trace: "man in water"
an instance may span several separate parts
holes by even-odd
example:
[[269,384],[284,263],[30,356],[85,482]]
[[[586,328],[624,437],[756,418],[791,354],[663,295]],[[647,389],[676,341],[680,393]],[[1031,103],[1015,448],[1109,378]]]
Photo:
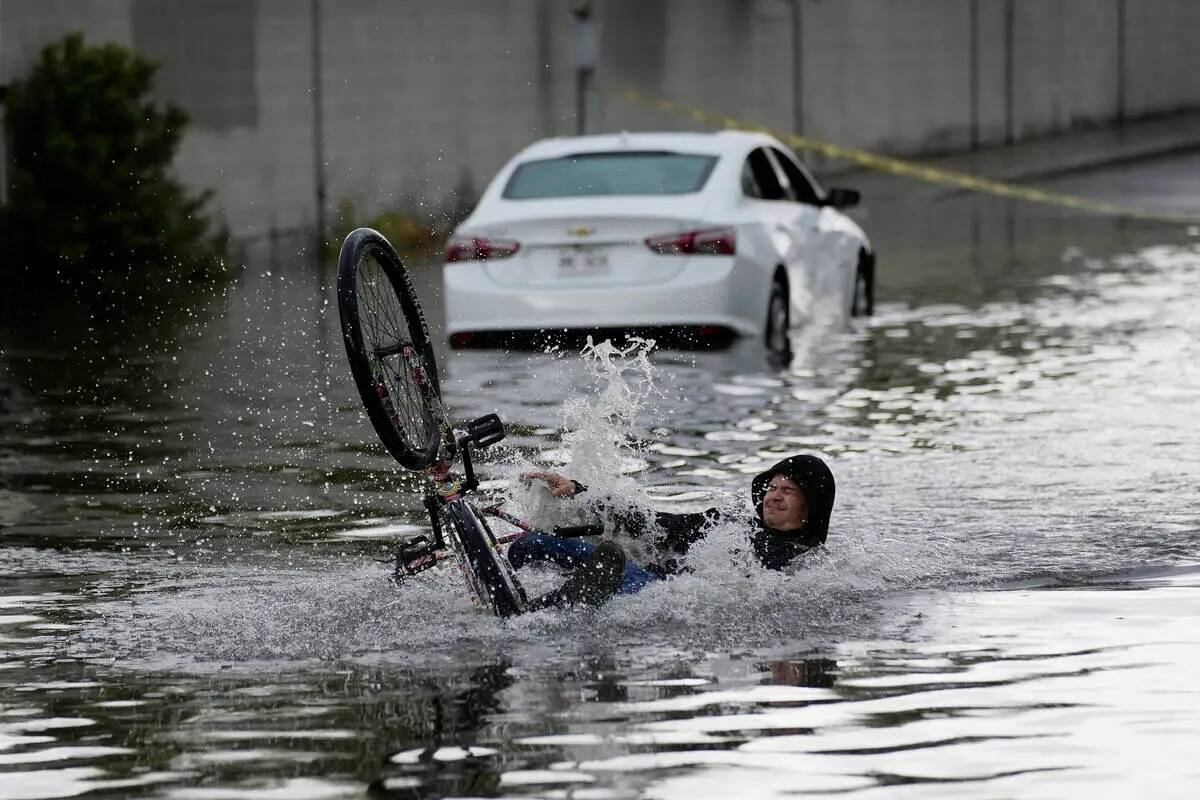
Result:
[[[598,605],[615,594],[632,594],[651,582],[682,571],[676,556],[684,556],[694,543],[704,538],[721,516],[715,507],[702,512],[681,514],[654,512],[652,516],[639,511],[616,514],[615,524],[633,538],[649,535],[662,560],[642,567],[626,560],[620,546],[608,540],[597,546],[580,540],[537,534],[524,537],[511,545],[507,556],[515,569],[536,561],[550,561],[574,573],[561,588],[534,601],[537,608],[580,604]],[[751,480],[751,500],[757,516],[746,537],[755,556],[766,569],[781,570],[801,554],[825,542],[835,496],[835,479],[823,459],[813,455],[800,455],[784,459]],[[544,480],[555,497],[572,497],[587,490],[581,484],[554,472],[532,472],[522,475],[523,481]]]

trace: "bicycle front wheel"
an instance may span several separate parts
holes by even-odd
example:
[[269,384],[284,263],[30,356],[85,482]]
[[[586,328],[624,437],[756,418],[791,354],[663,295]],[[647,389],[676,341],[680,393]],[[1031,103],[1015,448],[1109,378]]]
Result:
[[337,285],[338,302],[344,343],[354,380],[370,420],[384,446],[401,466],[420,471],[432,465],[438,455],[445,417],[442,408],[436,362],[422,310],[402,261],[385,237],[370,228],[358,228],[347,237],[340,252]]
[[472,584],[472,589],[482,604],[495,615],[502,618],[522,613],[527,610],[528,603],[525,591],[507,560],[498,550],[493,536],[484,521],[464,501],[448,504],[447,515],[462,546],[465,563],[464,568],[470,572],[466,577]]

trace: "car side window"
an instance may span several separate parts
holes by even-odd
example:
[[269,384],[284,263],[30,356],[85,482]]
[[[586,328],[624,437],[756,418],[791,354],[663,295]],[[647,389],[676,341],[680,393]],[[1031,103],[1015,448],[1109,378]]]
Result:
[[747,169],[758,194],[748,194],[746,195],[768,200],[785,200],[787,196],[769,156],[764,148],[757,148],[749,154],[743,167],[743,191],[746,187]]
[[816,206],[821,205],[821,194],[814,181],[790,155],[776,148],[772,148],[772,154],[782,170],[789,185],[791,199],[803,203]]

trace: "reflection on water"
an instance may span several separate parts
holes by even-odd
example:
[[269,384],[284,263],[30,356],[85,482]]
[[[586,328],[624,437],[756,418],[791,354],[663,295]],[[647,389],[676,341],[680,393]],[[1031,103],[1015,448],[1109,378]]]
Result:
[[[451,413],[464,419],[497,410],[513,433],[486,467],[493,487],[506,487],[521,463],[567,463],[589,407],[614,438],[610,473],[662,508],[743,507],[748,477],[791,452],[824,453],[840,481],[830,548],[791,577],[731,567],[736,525],[699,550],[695,572],[594,612],[545,613],[503,624],[474,615],[453,574],[428,573],[397,591],[378,562],[394,541],[424,530],[418,483],[396,471],[364,422],[341,350],[329,269],[296,262],[280,243],[259,253],[238,284],[178,317],[142,313],[101,319],[78,305],[5,321],[0,348],[0,797],[149,796],[192,798],[519,796],[601,798],[861,793],[882,796],[1121,796],[1149,790],[1168,798],[1188,784],[1197,695],[1186,676],[1200,649],[1189,622],[1200,609],[1197,439],[1199,251],[1185,232],[1013,210],[1001,202],[953,200],[915,220],[877,210],[867,224],[881,245],[879,313],[867,323],[797,332],[794,362],[780,369],[754,341],[716,352],[655,351],[647,383],[621,417],[575,352],[440,352]],[[414,267],[433,321],[441,319],[437,266]]]
[[[0,765],[9,773],[8,796],[53,797],[90,789],[177,786],[171,797],[326,797],[358,794],[366,783],[389,796],[475,796],[573,786],[604,787],[606,796],[721,797],[750,785],[758,796],[904,787],[903,794],[959,796],[984,792],[1050,797],[1077,790],[1118,797],[1151,779],[1174,797],[1171,787],[1187,785],[1197,689],[1179,678],[1179,666],[1199,655],[1190,622],[1200,610],[1200,594],[1194,585],[1170,591],[1051,591],[907,596],[894,600],[897,619],[919,607],[922,616],[894,641],[845,643],[806,657],[782,646],[773,651],[708,653],[642,647],[565,655],[529,645],[468,667],[456,660],[407,668],[400,650],[380,664],[347,661],[220,665],[188,673],[125,671],[116,666],[36,663],[55,649],[27,623],[7,643],[6,665],[15,670],[40,666],[30,681],[8,681],[0,724]],[[1063,624],[1081,622],[1064,642]],[[103,680],[85,680],[88,669],[103,672]]]

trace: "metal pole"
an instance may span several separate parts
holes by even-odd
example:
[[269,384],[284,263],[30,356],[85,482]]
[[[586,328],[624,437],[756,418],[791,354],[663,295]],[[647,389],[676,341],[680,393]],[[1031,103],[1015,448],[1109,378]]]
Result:
[[1116,73],[1117,103],[1116,118],[1119,125],[1123,125],[1126,119],[1126,91],[1125,87],[1126,59],[1126,0],[1117,0],[1117,60]]
[[572,11],[573,20],[570,35],[569,57],[576,70],[576,134],[583,135],[597,132],[599,128],[599,95],[596,88],[596,78],[600,57],[600,35],[593,0],[579,0]]
[[585,135],[591,132],[591,120],[590,116],[591,106],[590,100],[592,77],[592,70],[588,68],[581,68],[577,69],[576,91],[577,101],[576,105],[577,135]]
[[1014,0],[1007,0],[1006,7],[1005,31],[1006,75],[1005,97],[1006,117],[1006,144],[1010,145],[1014,143],[1016,134],[1016,125],[1014,117],[1015,97],[1014,76],[1015,70],[1014,57],[1015,17]]
[[803,80],[802,13],[801,4],[802,0],[792,0],[791,7],[793,20],[792,33],[792,86],[793,108],[793,123],[794,133],[798,135],[804,135],[804,84]]
[[[0,206],[7,202],[8,191],[7,178],[8,171],[7,166],[7,151],[5,129],[5,115],[0,109]],[[0,86],[6,85],[5,77],[3,73],[3,60],[0,60]],[[3,37],[3,21],[0,17],[0,42]]]
[[316,239],[318,258],[324,242],[326,222],[325,214],[326,202],[326,190],[324,164],[324,147],[321,46],[321,0],[311,0],[311,11],[312,86],[313,118],[314,179],[316,198]]
[[3,112],[0,112],[0,206],[7,202],[8,187],[7,182],[7,159],[6,136],[2,134],[4,123],[4,117]]
[[980,83],[978,17],[979,12],[978,0],[971,0],[969,12],[970,82],[970,122],[971,150],[978,150],[980,145],[980,128],[979,87]]

